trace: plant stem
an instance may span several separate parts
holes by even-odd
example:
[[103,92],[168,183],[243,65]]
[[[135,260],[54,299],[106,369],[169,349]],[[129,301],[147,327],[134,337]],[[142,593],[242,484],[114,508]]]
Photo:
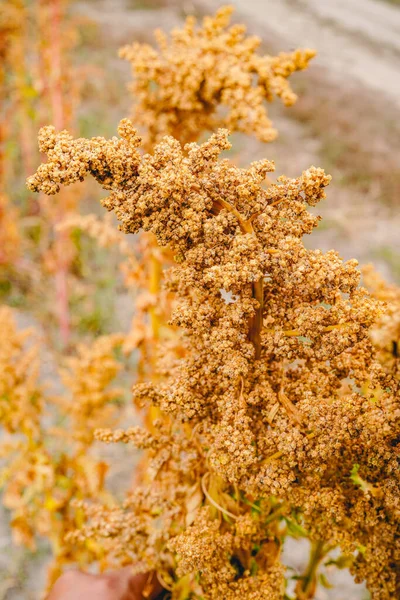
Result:
[[311,600],[315,595],[317,584],[317,570],[322,560],[330,549],[331,548],[322,541],[312,542],[310,557],[308,565],[304,574],[298,582],[295,591],[297,600]]
[[[61,0],[53,0],[48,6],[50,13],[49,27],[50,43],[51,50],[50,55],[50,95],[54,124],[57,130],[62,130],[65,126],[65,120],[62,89],[62,67],[61,46],[60,42],[61,38],[61,23],[62,13]],[[64,347],[68,345],[70,334],[70,319],[68,285],[68,277],[69,265],[57,251],[57,271],[55,277],[56,299],[59,325],[61,340]],[[68,241],[68,235],[64,232],[55,233],[58,237],[59,247],[67,246]],[[61,220],[64,216],[64,208],[61,204],[59,207],[59,214],[57,220]]]
[[[264,292],[263,287],[263,278],[252,284],[252,297],[257,300],[258,306],[254,315],[250,320],[249,327],[249,340],[252,342],[255,349],[255,357],[257,361],[261,355],[261,332],[263,325]],[[217,213],[223,209],[227,210],[233,214],[237,219],[241,230],[244,234],[250,234],[256,236],[252,223],[252,218],[246,219],[229,203],[223,199],[214,200],[213,208],[213,212]],[[276,249],[272,249],[272,253],[274,253]]]
[[[150,258],[149,281],[149,292],[156,298],[159,293],[160,289],[162,273],[162,266],[156,254],[157,248],[156,248],[153,240],[149,240],[150,248]],[[152,333],[154,340],[158,340],[160,332],[160,320],[158,315],[156,306],[152,306],[149,310]]]
[[259,305],[256,310],[255,315],[251,318],[250,322],[249,333],[249,340],[253,343],[255,350],[255,358],[259,359],[261,355],[261,332],[263,325],[263,283],[262,279],[261,279],[252,285],[252,296],[257,300]]

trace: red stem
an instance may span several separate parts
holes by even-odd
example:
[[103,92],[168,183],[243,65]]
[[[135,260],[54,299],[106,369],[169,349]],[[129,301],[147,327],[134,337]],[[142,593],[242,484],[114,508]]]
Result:
[[[48,5],[50,12],[50,71],[50,98],[54,124],[57,130],[62,130],[65,126],[65,118],[63,105],[62,82],[62,66],[61,47],[60,43],[61,37],[61,25],[62,13],[61,4],[62,0],[51,0]],[[70,336],[70,318],[68,284],[68,276],[69,266],[58,250],[57,255],[57,268],[55,277],[56,299],[60,334],[63,345],[67,346]],[[65,232],[57,233],[60,248],[64,246],[68,238]],[[61,220],[63,216],[63,207],[59,205],[59,214],[57,220]]]
[[49,3],[51,12],[50,25],[50,44],[51,50],[50,54],[51,76],[51,86],[50,90],[52,109],[54,124],[57,130],[61,130],[65,126],[64,122],[63,99],[61,82],[62,78],[61,57],[61,48],[60,44],[61,34],[61,18],[62,14],[61,7],[61,0],[53,0]]

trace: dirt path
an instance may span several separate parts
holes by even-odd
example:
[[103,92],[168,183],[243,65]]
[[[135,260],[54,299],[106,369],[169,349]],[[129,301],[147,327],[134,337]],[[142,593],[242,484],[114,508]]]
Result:
[[[317,64],[327,69],[339,78],[353,78],[379,92],[384,91],[400,108],[400,9],[379,0],[237,0],[231,3],[236,6],[240,15],[257,28],[260,35],[265,27],[265,34],[271,31],[287,43],[288,47],[312,47],[318,50]],[[210,6],[216,7],[221,4],[212,0],[205,3]]]

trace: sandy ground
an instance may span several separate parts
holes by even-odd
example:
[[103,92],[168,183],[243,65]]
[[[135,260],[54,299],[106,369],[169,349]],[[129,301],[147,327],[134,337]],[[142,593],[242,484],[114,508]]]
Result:
[[[299,46],[317,48],[318,56],[309,72],[295,77],[294,86],[301,96],[296,109],[284,109],[277,103],[271,108],[271,115],[280,133],[278,141],[267,147],[254,143],[244,145],[244,140],[236,138],[240,161],[244,163],[264,156],[276,160],[277,172],[295,176],[312,164],[326,168],[334,177],[327,199],[317,210],[325,218],[307,244],[327,250],[335,246],[345,258],[354,256],[362,262],[373,261],[387,277],[400,281],[400,192],[396,195],[396,180],[390,188],[390,202],[382,199],[383,186],[400,155],[400,140],[395,130],[400,104],[400,8],[380,0],[238,0],[232,3],[238,8],[235,20],[247,22],[250,32],[259,34],[268,49],[288,51]],[[101,46],[88,51],[85,62],[100,65],[104,69],[105,87],[113,85],[117,91],[112,109],[105,120],[99,118],[97,134],[102,135],[114,130],[119,118],[126,116],[130,101],[129,96],[121,91],[129,78],[129,66],[116,58],[118,47],[134,39],[150,40],[152,29],[161,26],[167,30],[182,21],[182,16],[195,10],[202,14],[222,4],[211,0],[161,3],[157,10],[151,10],[152,2],[135,3],[130,0],[81,1],[75,4],[75,12],[96,23],[100,32]],[[10,540],[7,527],[7,514],[0,518],[0,600],[38,600],[48,551],[44,547],[34,559],[21,550],[9,550]],[[362,586],[355,586],[348,574],[340,572],[330,577],[337,586],[334,590],[319,589],[317,600],[364,600],[369,597]],[[300,572],[307,557],[306,544],[290,543],[285,554],[288,564]],[[373,177],[365,183],[356,170],[355,164],[360,171],[373,171]]]
[[[294,48],[298,46],[308,46],[318,49],[318,63],[327,69],[339,79],[354,78],[363,84],[379,92],[384,91],[400,109],[400,86],[399,67],[400,45],[400,9],[379,0],[237,0],[232,2],[247,21],[254,23],[261,34],[267,35],[271,31]],[[213,0],[209,3],[217,7],[220,3]]]

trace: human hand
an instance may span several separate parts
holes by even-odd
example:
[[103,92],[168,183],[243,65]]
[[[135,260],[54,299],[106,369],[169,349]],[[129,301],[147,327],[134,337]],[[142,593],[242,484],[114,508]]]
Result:
[[48,597],[47,600],[155,600],[161,597],[163,590],[154,573],[141,574],[133,576],[130,566],[125,568],[100,575],[94,575],[72,570],[65,573],[57,580]]

